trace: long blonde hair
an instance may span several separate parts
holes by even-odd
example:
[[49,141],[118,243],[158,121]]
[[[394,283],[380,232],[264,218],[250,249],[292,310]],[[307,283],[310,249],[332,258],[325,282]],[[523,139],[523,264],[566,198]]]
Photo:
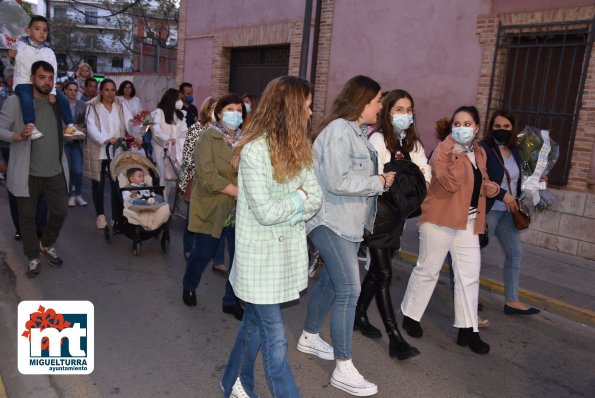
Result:
[[271,81],[264,90],[257,109],[250,124],[235,148],[232,163],[235,170],[239,168],[241,150],[247,144],[265,135],[271,155],[271,160],[274,180],[280,183],[286,182],[299,175],[303,169],[312,167],[312,151],[307,132],[309,116],[305,108],[306,101],[311,92],[309,84],[306,80],[291,76],[282,76]]

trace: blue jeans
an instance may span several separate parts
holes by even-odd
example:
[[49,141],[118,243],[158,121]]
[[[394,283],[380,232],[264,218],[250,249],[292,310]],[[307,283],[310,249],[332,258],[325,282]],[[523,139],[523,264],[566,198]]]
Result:
[[487,216],[487,221],[490,235],[497,237],[505,254],[505,259],[503,269],[503,276],[505,289],[505,301],[518,301],[520,266],[523,249],[519,232],[513,221],[511,213],[505,211],[491,210]]
[[[76,196],[81,195],[83,179],[83,154],[82,143],[79,141],[64,143],[64,152],[67,158],[70,171],[70,179],[69,196]],[[74,185],[74,191],[71,189]]]
[[[210,235],[201,233],[194,233],[194,240],[191,253],[187,261],[185,273],[183,279],[183,290],[195,291],[197,288],[204,270],[208,264],[213,258],[219,244],[220,239],[214,237]],[[223,306],[226,307],[234,305],[239,301],[234,292],[229,280],[227,280],[225,294],[223,298]],[[234,238],[230,242],[230,272],[233,262],[233,254],[235,250],[235,234],[231,233]],[[232,228],[224,228],[224,232],[227,229],[234,229]]]
[[[225,244],[227,240],[229,248],[230,242],[233,237],[230,237],[230,231],[234,234],[234,229],[226,228],[222,233],[217,250],[214,257],[213,262],[214,266],[215,265],[225,264]],[[227,233],[223,233],[227,231]],[[231,259],[231,252],[230,257]]]
[[311,231],[308,236],[319,251],[325,265],[322,269],[319,281],[313,291],[309,301],[304,329],[310,333],[319,333],[330,307],[334,302],[330,326],[335,358],[340,359],[352,359],[352,339],[356,305],[361,289],[357,254],[360,242],[352,242],[342,238],[325,226],[320,226]]
[[232,387],[239,376],[243,387],[250,397],[256,397],[253,391],[254,387],[254,367],[258,352],[262,346],[262,358],[267,382],[273,397],[279,397],[286,398],[299,397],[299,393],[290,367],[287,358],[287,338],[279,304],[265,305],[246,303],[244,316],[221,383],[224,388],[224,397],[230,397]]
[[[35,112],[33,92],[33,84],[20,84],[15,87],[14,92],[19,98],[23,120],[25,124],[35,123]],[[62,118],[65,125],[74,123],[67,97],[60,91],[57,91],[56,96],[57,102],[59,106]]]
[[185,202],[187,205],[187,210],[184,228],[183,235],[183,249],[185,254],[191,252],[193,247],[194,235],[194,233],[188,230],[189,222],[189,211],[190,207],[189,202]]

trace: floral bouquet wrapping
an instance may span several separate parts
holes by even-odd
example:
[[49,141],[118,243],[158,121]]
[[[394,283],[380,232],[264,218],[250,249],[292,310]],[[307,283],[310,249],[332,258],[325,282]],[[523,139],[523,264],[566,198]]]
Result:
[[517,147],[520,154],[522,180],[521,185],[522,194],[521,199],[529,208],[535,211],[545,211],[551,209],[554,202],[554,196],[551,192],[547,190],[547,183],[543,180],[549,173],[555,165],[559,157],[559,145],[549,138],[549,130],[542,130],[527,125],[518,135],[518,142]]
[[130,131],[133,136],[137,137],[141,137],[145,135],[150,127],[154,123],[149,112],[147,111],[142,111],[134,116],[130,121]]

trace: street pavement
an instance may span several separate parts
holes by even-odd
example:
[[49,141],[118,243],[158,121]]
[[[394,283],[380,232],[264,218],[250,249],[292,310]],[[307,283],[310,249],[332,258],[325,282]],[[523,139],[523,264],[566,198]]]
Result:
[[[14,241],[5,189],[0,187],[0,340],[0,371],[8,397],[222,397],[218,385],[240,323],[220,310],[225,279],[207,268],[197,292],[198,307],[188,308],[181,301],[181,280],[184,269],[181,240],[183,223],[178,217],[173,219],[171,252],[162,255],[158,239],[144,242],[141,255],[135,258],[131,252],[131,242],[120,234],[108,245],[94,225],[93,205],[71,209],[56,247],[65,261],[63,268],[55,269],[43,262],[41,274],[32,280],[25,276],[25,262],[20,243]],[[423,319],[424,335],[422,339],[406,338],[422,352],[418,357],[402,362],[389,358],[386,333],[380,340],[370,340],[355,331],[353,342],[354,363],[361,373],[379,386],[378,397],[590,397],[595,396],[595,329],[578,318],[546,310],[528,319],[502,314],[503,299],[499,293],[482,288],[480,296],[485,308],[481,316],[490,320],[490,327],[481,331],[482,338],[492,346],[489,355],[481,356],[455,344],[457,330],[452,327],[453,318],[452,299],[446,279],[442,277]],[[24,376],[18,372],[16,363],[17,335],[16,309],[19,301],[32,299],[57,300],[90,300],[95,306],[95,371],[89,376]],[[523,263],[522,287],[549,294],[557,300],[567,300],[574,306],[592,310],[594,266],[591,262],[560,257],[548,252],[542,256],[566,261],[556,270],[554,262],[546,266],[542,257],[543,271]],[[300,301],[286,306],[283,314],[287,325],[289,361],[302,397],[348,397],[328,383],[335,363],[300,353],[295,348],[304,321],[308,294],[307,290]],[[412,264],[395,258],[392,291],[394,303],[397,307],[403,295]],[[259,357],[256,372],[256,392],[262,397],[270,397]],[[485,263],[482,276],[498,279],[498,259],[495,247],[492,260]],[[415,251],[415,226],[408,226],[403,248]],[[373,304],[369,312],[371,322],[380,328],[381,320]],[[527,247],[525,257],[531,260],[541,249]],[[551,292],[536,287],[545,285],[565,289]],[[328,319],[321,334],[330,341]],[[310,290],[316,281],[310,280]]]

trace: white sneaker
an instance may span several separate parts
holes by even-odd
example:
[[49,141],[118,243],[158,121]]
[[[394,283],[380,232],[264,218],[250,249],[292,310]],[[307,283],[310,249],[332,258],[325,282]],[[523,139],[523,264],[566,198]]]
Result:
[[250,397],[246,391],[244,390],[239,377],[238,377],[232,387],[232,391],[230,397],[231,398],[250,398]]
[[98,229],[104,229],[106,226],[107,228],[107,222],[104,214],[98,216],[96,221],[96,225]]
[[331,384],[335,387],[348,393],[355,396],[370,396],[376,394],[378,391],[377,385],[366,380],[358,371],[353,364],[351,359],[344,361],[337,361],[337,365],[333,373],[331,380]]
[[86,206],[88,203],[83,199],[81,195],[77,195],[75,198],[75,201],[77,205],[82,206]]
[[319,358],[327,360],[334,360],[334,352],[333,347],[324,341],[318,334],[314,334],[303,331],[297,344],[298,351],[318,356]]
[[[31,141],[34,141],[39,139],[43,137],[43,133],[41,133],[34,125],[34,129],[31,133],[30,137],[29,137]],[[31,123],[30,125],[32,125]]]
[[28,270],[27,268],[26,275],[29,277],[34,277],[39,274],[40,270],[40,260],[36,258],[30,260],[28,266]]
[[76,205],[75,201],[75,197],[73,196],[69,196],[68,201],[68,206],[71,207],[75,207]]
[[64,137],[71,138],[75,140],[80,139],[84,139],[86,136],[82,131],[78,130],[74,124],[68,124],[64,129]]

